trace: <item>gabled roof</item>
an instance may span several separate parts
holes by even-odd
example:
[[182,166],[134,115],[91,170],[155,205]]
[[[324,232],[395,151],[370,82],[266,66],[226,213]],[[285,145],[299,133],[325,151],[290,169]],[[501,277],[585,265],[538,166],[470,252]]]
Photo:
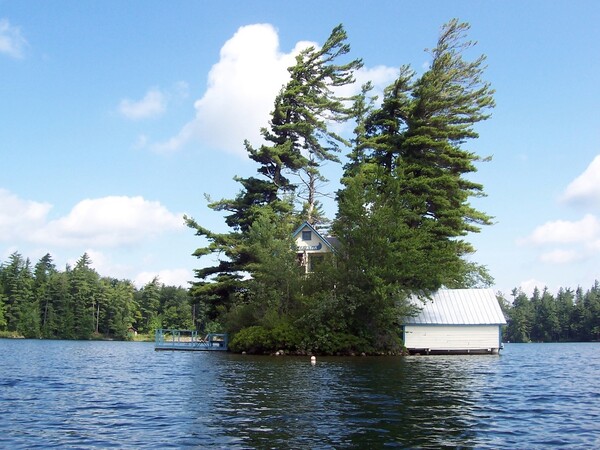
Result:
[[415,296],[410,300],[422,309],[418,316],[405,318],[404,325],[505,325],[506,321],[496,297],[492,289],[441,289],[434,294],[431,300],[427,299],[425,304]]
[[311,230],[310,231],[314,232],[318,239],[323,242],[323,244],[327,246],[332,252],[336,250],[328,238],[326,238],[319,233],[309,222],[305,221],[299,226],[293,234],[292,237],[295,239],[302,230],[307,227]]

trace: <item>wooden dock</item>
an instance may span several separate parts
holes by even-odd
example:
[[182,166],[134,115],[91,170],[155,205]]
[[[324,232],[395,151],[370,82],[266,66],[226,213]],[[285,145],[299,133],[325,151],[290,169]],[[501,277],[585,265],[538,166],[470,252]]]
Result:
[[193,330],[163,329],[158,329],[155,333],[155,351],[228,351],[228,335],[223,333],[209,333],[203,337],[199,336],[197,331]]

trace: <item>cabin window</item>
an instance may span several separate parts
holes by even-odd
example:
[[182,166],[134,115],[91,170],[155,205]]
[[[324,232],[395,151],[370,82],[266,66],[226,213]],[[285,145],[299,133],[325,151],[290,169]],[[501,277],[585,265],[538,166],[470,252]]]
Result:
[[302,240],[305,241],[311,241],[312,237],[312,235],[311,231],[302,231]]

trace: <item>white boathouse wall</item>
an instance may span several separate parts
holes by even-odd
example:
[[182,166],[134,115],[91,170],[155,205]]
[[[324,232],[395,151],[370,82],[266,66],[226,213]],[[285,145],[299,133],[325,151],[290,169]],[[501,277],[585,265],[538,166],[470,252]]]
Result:
[[499,348],[499,331],[498,326],[475,325],[471,326],[445,326],[407,325],[404,332],[405,338],[405,346],[410,349],[417,349],[439,351],[485,351]]
[[422,309],[420,313],[413,317],[406,318],[404,322],[404,345],[410,352],[442,352],[465,353],[476,352],[497,353],[501,346],[501,327],[507,323],[494,293],[491,289],[441,289],[423,303],[417,297],[411,300]]

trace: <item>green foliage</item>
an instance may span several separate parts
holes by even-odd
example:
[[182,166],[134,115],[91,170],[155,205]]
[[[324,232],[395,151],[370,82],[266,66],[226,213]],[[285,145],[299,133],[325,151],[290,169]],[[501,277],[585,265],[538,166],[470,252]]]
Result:
[[38,303],[34,301],[22,306],[20,317],[20,320],[17,326],[17,332],[26,338],[40,338],[40,325],[39,308]]
[[149,289],[159,299],[158,303],[146,303],[143,316],[135,297],[146,299],[155,299],[149,292],[139,293],[130,281],[110,278],[101,278],[91,267],[89,256],[85,254],[78,260],[74,268],[67,267],[64,272],[58,271],[52,262],[51,256],[47,253],[32,269],[30,263],[15,252],[6,263],[0,263],[0,336],[18,336],[32,338],[69,339],[89,339],[103,336],[120,339],[129,339],[132,331],[148,326],[153,329],[161,324],[161,320],[175,328],[193,328],[193,319],[188,291],[182,288],[166,287],[154,280]]
[[310,344],[311,352],[327,355],[343,355],[363,353],[368,354],[373,352],[373,348],[366,339],[352,334],[341,332],[330,332],[332,333],[319,334],[315,336],[311,337]]
[[77,261],[73,270],[71,273],[69,286],[73,309],[74,321],[74,337],[77,339],[89,339],[95,330],[97,321],[97,311],[96,307],[100,296],[100,277],[91,267],[91,261],[87,253],[84,253],[81,258]]
[[235,334],[229,345],[230,350],[234,352],[245,352],[251,354],[265,354],[277,351],[294,354],[307,354],[316,353],[326,355],[344,355],[364,353],[374,353],[373,348],[366,339],[344,332],[323,332],[308,337],[299,330],[288,324],[282,324],[272,330],[261,326],[253,326],[246,328]]
[[161,328],[161,321],[159,317],[160,297],[160,284],[157,276],[151,281],[149,282],[138,292],[137,299],[140,308],[141,318],[138,322],[140,332],[145,333],[153,334],[156,329]]
[[[297,55],[295,65],[289,68],[290,79],[275,99],[274,108],[269,126],[260,130],[266,144],[254,149],[247,141],[245,144],[249,157],[259,164],[256,177],[234,178],[243,188],[234,199],[224,199],[208,204],[213,210],[226,212],[225,222],[233,230],[228,233],[214,233],[198,224],[193,218],[185,217],[187,225],[208,241],[208,246],[196,250],[195,256],[202,258],[208,255],[217,256],[219,260],[217,265],[196,270],[197,281],[191,290],[196,304],[201,304],[208,321],[218,320],[220,308],[227,312],[237,305],[252,302],[270,303],[280,291],[286,296],[279,306],[283,309],[293,307],[292,286],[271,286],[267,280],[269,272],[264,266],[270,263],[260,255],[265,253],[258,243],[265,243],[259,236],[264,230],[251,229],[258,221],[277,222],[283,226],[276,233],[276,244],[285,246],[285,253],[289,255],[289,232],[301,222],[292,210],[299,200],[292,195],[297,189],[290,176],[300,176],[309,191],[305,211],[306,219],[325,221],[319,210],[315,183],[324,180],[319,171],[319,164],[324,161],[338,161],[336,153],[346,141],[329,129],[328,122],[348,120],[351,111],[332,89],[353,82],[353,72],[362,64],[357,60],[341,64],[337,61],[349,52],[344,28],[338,25],[321,48],[309,47]],[[281,250],[270,245],[267,250],[274,252],[274,259],[283,263],[281,267],[277,264],[270,266],[278,272],[290,272],[290,263],[279,259],[282,255]],[[248,275],[256,277],[257,282],[247,283]]]
[[272,348],[285,351],[297,351],[302,340],[303,334],[295,327],[288,323],[280,323],[270,330],[270,335],[273,346]]
[[234,352],[246,352],[252,354],[259,354],[269,352],[273,347],[271,337],[271,333],[265,328],[261,326],[252,326],[243,329],[235,335],[229,344],[229,348]]
[[5,331],[7,326],[7,322],[5,316],[5,308],[4,304],[3,295],[0,294],[0,331]]
[[580,287],[575,293],[570,289],[560,289],[555,297],[546,288],[541,292],[536,288],[531,297],[516,289],[512,291],[513,299],[512,303],[506,303],[507,326],[504,331],[504,340],[512,342],[563,342],[576,341],[585,342],[599,339],[598,328],[600,324],[600,284],[597,280],[593,287],[584,293]]
[[[191,294],[206,323],[220,323],[236,335],[232,343],[233,350],[258,351],[273,350],[277,345],[296,346],[297,351],[348,352],[360,349],[394,352],[401,351],[398,319],[412,311],[407,298],[414,292],[428,293],[442,287],[489,286],[493,281],[485,268],[466,259],[475,250],[463,237],[490,223],[492,218],[469,205],[470,198],[483,196],[483,187],[468,177],[485,158],[461,147],[476,137],[475,124],[488,118],[494,103],[490,85],[482,80],[484,56],[468,62],[464,56],[473,44],[464,38],[469,25],[453,20],[444,26],[435,48],[431,52],[431,67],[418,77],[408,66],[401,69],[398,79],[387,88],[380,108],[369,97],[369,83],[353,101],[336,96],[336,88],[354,82],[354,71],[362,66],[359,59],[338,63],[350,51],[343,26],[336,27],[322,47],[303,50],[289,69],[290,79],[277,95],[269,126],[261,130],[265,143],[257,148],[245,143],[250,158],[259,164],[256,177],[236,178],[243,188],[235,198],[210,203],[212,209],[226,212],[225,221],[232,230],[228,233],[213,233],[187,217],[187,224],[209,243],[195,252],[196,257],[217,256],[219,264],[199,270]],[[339,162],[338,151],[349,143],[329,128],[330,122],[357,120],[352,148],[337,198],[339,211],[331,229],[340,242],[335,257],[325,259],[308,277],[300,272],[290,235],[303,220],[315,224],[327,222],[317,197],[320,184],[326,181],[320,171],[323,162]],[[281,341],[273,331],[282,329],[289,338]],[[302,207],[299,214],[292,212],[296,206]]]
[[466,141],[478,137],[472,126],[488,117],[486,110],[493,106],[492,89],[481,80],[483,56],[470,63],[462,55],[473,44],[463,39],[468,26],[453,20],[444,26],[436,47],[432,52],[431,67],[418,79],[409,67],[403,67],[397,80],[386,89],[381,107],[375,108],[367,98],[369,87],[365,87],[355,106],[358,121],[353,149],[342,180],[343,189],[338,193],[338,215],[333,225],[333,231],[340,241],[339,255],[345,278],[341,285],[346,298],[352,298],[357,316],[362,318],[362,325],[357,327],[363,335],[369,333],[375,342],[387,342],[393,347],[396,339],[392,331],[397,325],[397,319],[408,307],[406,300],[412,292],[433,292],[443,285],[457,288],[491,284],[492,280],[485,268],[464,259],[475,250],[460,237],[479,230],[478,225],[490,224],[490,217],[472,208],[468,202],[469,197],[483,196],[482,186],[467,179],[465,175],[476,170],[474,163],[483,160],[474,153],[460,148]]

